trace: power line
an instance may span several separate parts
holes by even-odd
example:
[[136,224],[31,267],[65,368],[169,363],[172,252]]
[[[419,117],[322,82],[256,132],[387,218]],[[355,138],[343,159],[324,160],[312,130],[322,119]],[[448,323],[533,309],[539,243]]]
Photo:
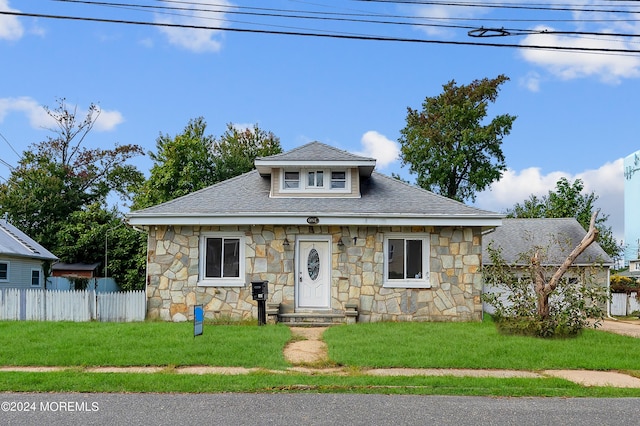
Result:
[[53,19],[96,22],[133,25],[167,27],[173,28],[206,30],[264,34],[342,39],[376,41],[434,44],[512,48],[587,53],[612,54],[639,54],[640,50],[613,48],[597,48],[561,46],[527,45],[499,43],[486,43],[424,39],[393,37],[369,35],[310,32],[266,30],[245,28],[218,27],[210,26],[153,22],[75,16],[20,12],[14,11],[0,11],[0,15],[5,15]]

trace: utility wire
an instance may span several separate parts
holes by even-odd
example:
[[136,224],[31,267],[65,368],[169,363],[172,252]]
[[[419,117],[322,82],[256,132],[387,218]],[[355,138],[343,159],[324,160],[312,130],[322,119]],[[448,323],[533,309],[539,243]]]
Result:
[[496,47],[573,52],[590,53],[623,54],[640,54],[640,50],[615,48],[600,48],[557,46],[529,45],[498,43],[486,43],[422,39],[349,34],[266,30],[243,28],[217,27],[209,26],[138,21],[74,16],[19,12],[15,11],[0,11],[0,15],[5,15],[53,19],[123,24],[147,26],[154,26],[187,29],[193,29],[223,31],[264,34],[327,38],[359,40],[415,43],[434,44]]

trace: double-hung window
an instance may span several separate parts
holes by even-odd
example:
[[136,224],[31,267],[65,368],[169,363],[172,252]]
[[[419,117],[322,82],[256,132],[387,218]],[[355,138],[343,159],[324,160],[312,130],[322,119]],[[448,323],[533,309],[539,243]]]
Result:
[[32,269],[31,272],[31,284],[33,287],[37,287],[41,286],[41,274],[39,269]]
[[284,189],[298,189],[300,186],[300,173],[297,171],[285,171],[284,174]]
[[384,240],[385,262],[384,274],[384,287],[407,288],[427,288],[431,287],[429,277],[429,238],[428,234],[388,234]]
[[244,234],[232,233],[206,233],[201,236],[200,245],[200,250],[199,285],[206,286],[245,286],[244,267],[245,260],[244,255]]
[[0,262],[0,281],[8,281],[9,277],[9,263],[7,262]]
[[346,187],[346,172],[344,171],[334,171],[332,172],[331,173],[331,189],[345,189]]

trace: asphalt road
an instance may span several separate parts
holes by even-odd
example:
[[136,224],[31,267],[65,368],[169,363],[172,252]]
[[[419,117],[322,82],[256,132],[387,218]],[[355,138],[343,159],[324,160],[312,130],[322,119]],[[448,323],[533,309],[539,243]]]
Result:
[[5,425],[197,425],[201,424],[232,425],[353,425],[453,425],[457,426],[472,425],[564,425],[599,425],[635,425],[640,423],[640,398],[599,399],[581,398],[510,398],[386,395],[320,394],[91,394],[67,393],[44,394],[22,393],[0,393],[0,424]]

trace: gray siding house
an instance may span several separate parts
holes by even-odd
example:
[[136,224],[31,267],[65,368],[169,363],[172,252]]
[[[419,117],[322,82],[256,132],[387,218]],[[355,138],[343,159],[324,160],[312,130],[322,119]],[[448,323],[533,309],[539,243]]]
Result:
[[[532,253],[532,248],[541,247],[543,255],[541,265],[555,271],[584,237],[587,232],[575,218],[524,218],[516,219],[504,218],[501,226],[483,237],[483,265],[490,265],[491,261],[488,250],[490,244],[495,248],[501,250],[504,260],[513,267],[514,272],[522,271],[526,273],[524,268],[527,264],[520,256],[525,253]],[[614,262],[598,243],[594,242],[576,259],[565,275],[569,280],[584,283],[591,283],[609,288],[610,269],[614,266]],[[495,292],[500,290],[494,288],[486,287],[483,292]],[[485,311],[492,313],[493,309],[486,304]]]
[[268,281],[268,312],[273,320],[288,322],[319,321],[329,322],[418,321],[480,321],[482,316],[482,281],[480,271],[483,233],[501,224],[503,215],[470,207],[375,172],[375,159],[360,156],[317,142],[313,142],[284,153],[256,159],[256,170],[153,207],[131,212],[127,219],[129,224],[148,233],[147,296],[147,317],[180,322],[192,318],[194,305],[203,305],[206,318],[226,317],[240,319],[256,317],[257,303],[253,301],[250,282]]
[[0,289],[9,288],[44,288],[45,284],[45,272],[45,266],[59,259],[24,233],[5,220],[0,220]]

